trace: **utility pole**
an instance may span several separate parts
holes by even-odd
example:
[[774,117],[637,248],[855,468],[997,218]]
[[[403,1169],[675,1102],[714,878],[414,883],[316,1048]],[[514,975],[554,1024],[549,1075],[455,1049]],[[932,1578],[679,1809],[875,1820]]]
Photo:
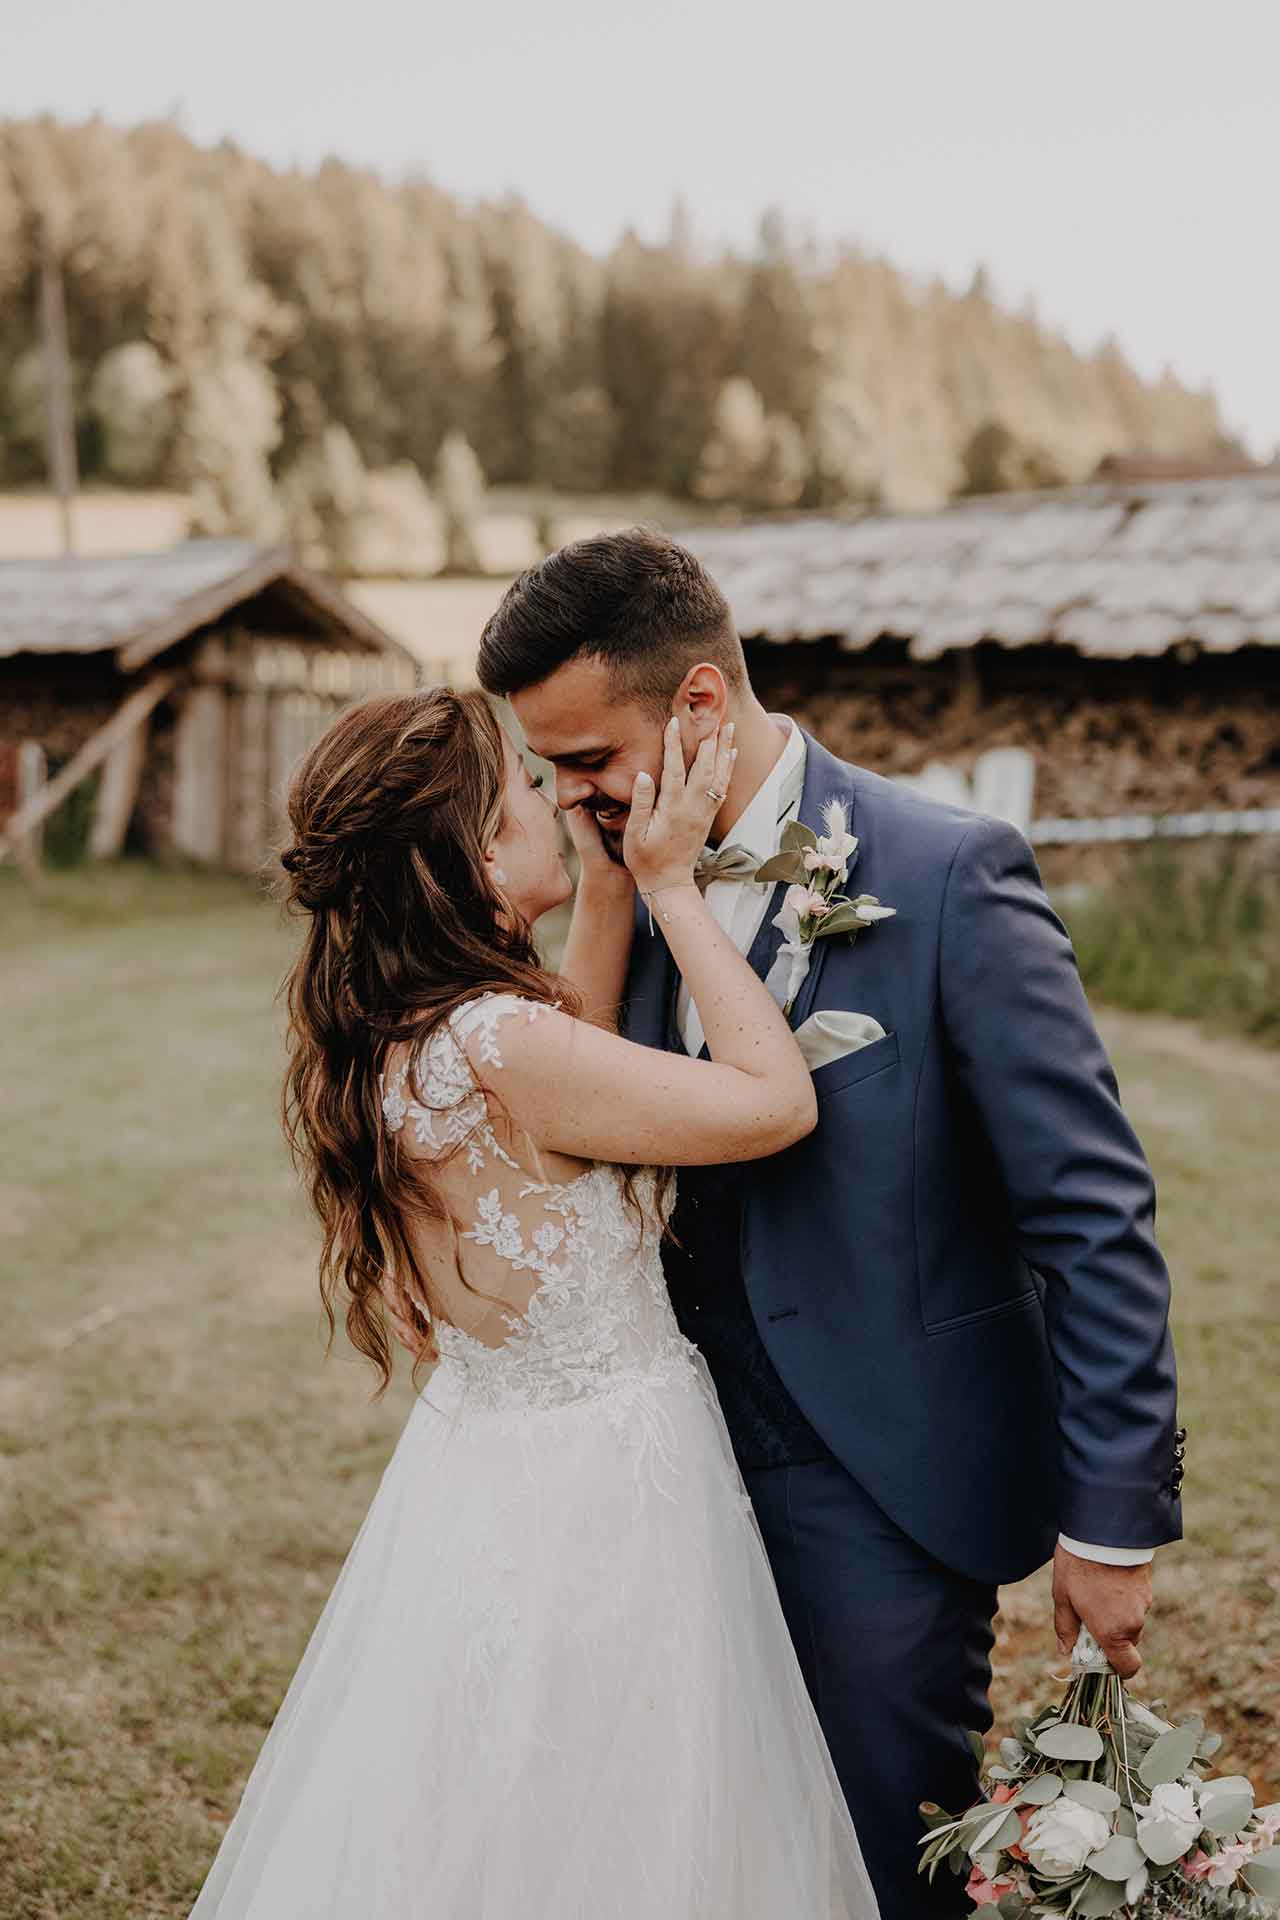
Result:
[[46,220],[39,223],[41,347],[44,371],[47,461],[49,480],[59,504],[63,552],[69,554],[73,551],[72,501],[78,486],[71,375],[61,263],[55,252]]

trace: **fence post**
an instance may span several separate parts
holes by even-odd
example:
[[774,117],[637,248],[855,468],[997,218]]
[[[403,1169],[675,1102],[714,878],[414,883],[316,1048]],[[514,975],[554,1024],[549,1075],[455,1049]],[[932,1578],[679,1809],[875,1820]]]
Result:
[[[38,796],[48,782],[47,757],[42,744],[32,740],[24,740],[17,745],[17,812]],[[24,834],[15,850],[16,858],[24,868],[31,869],[39,865],[43,853],[44,824],[41,820]]]

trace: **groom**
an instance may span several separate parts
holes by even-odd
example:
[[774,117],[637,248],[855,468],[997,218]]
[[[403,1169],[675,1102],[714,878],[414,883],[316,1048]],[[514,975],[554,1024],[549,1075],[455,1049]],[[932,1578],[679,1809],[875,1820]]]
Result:
[[[766,1162],[682,1170],[667,1274],[678,1318],[711,1367],[793,1637],[887,1920],[967,1913],[960,1883],[945,1873],[932,1890],[915,1873],[921,1799],[960,1810],[977,1795],[967,1729],[986,1729],[997,1583],[1018,1580],[1052,1556],[1057,1645],[1066,1652],[1083,1620],[1123,1675],[1137,1671],[1153,1548],[1179,1537],[1181,1465],[1166,1270],[1153,1238],[1153,1184],[1085,1001],[1070,948],[1022,836],[1000,822],[937,804],[841,761],[755,699],[726,600],[693,555],[657,533],[637,529],[567,546],[515,581],[485,630],[478,663],[483,686],[510,699],[533,750],[555,765],[558,803],[590,812],[617,859],[635,774],[659,774],[663,722],[678,715],[688,765],[705,733],[733,718],[740,755],[703,864],[707,904],[761,975],[777,981],[783,887],[752,880],[795,819],[821,833],[825,803],[842,800],[858,845],[848,891],[875,895],[896,914],[858,934],[818,939],[789,1017],[797,1029],[820,1010],[852,1041],[813,1070],[820,1120],[810,1137]],[[650,1047],[702,1051],[697,1011],[640,909],[623,1028]]]

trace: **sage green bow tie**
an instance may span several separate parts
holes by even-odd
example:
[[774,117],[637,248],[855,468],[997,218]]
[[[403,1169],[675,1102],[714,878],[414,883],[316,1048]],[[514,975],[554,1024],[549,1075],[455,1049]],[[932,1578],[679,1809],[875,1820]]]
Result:
[[713,851],[707,848],[695,863],[694,880],[703,893],[709,885],[717,881],[752,882],[761,863],[758,856],[739,844],[731,843]]

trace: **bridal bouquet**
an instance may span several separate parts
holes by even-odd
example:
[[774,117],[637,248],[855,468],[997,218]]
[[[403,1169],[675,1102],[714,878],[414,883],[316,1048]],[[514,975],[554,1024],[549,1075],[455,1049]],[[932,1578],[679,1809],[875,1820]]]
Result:
[[[1280,1900],[1280,1803],[1259,1809],[1247,1778],[1208,1776],[1206,1766],[1220,1742],[1193,1713],[1169,1722],[1131,1698],[1084,1628],[1072,1657],[1071,1680],[1061,1701],[1015,1723],[1016,1737],[1000,1742],[999,1763],[984,1766],[984,1798],[957,1819],[928,1802],[920,1808],[926,1824],[920,1869],[932,1878],[942,1864],[967,1877],[966,1892],[976,1908],[991,1907],[997,1916],[1120,1916],[1122,1920],[1270,1915]],[[986,1758],[979,1736],[974,1737],[981,1760]]]

